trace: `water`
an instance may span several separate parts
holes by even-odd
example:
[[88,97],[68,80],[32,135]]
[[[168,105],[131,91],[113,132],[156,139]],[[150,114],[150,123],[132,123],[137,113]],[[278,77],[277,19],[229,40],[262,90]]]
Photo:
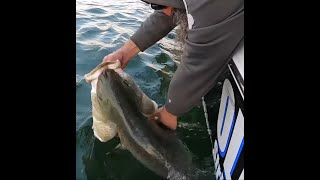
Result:
[[[113,52],[122,46],[138,28],[153,10],[147,5],[139,0],[119,0],[115,1],[107,0],[76,0],[76,87],[76,127],[77,131],[76,138],[76,175],[77,179],[109,179],[116,180],[132,179],[151,180],[163,179],[146,168],[131,155],[128,151],[116,148],[120,140],[116,138],[106,143],[101,143],[95,139],[91,128],[92,124],[90,92],[91,88],[82,78],[102,61],[103,57]],[[175,62],[179,57],[175,55],[174,42],[175,33],[173,30],[164,38],[154,45],[131,60],[124,70],[134,78],[136,82],[147,95],[159,104],[164,104],[169,83],[173,74],[177,67]],[[206,126],[202,108],[196,107],[179,119],[177,133],[180,138],[192,153],[195,164],[201,169],[205,171],[213,171],[211,148],[210,141],[206,130]]]

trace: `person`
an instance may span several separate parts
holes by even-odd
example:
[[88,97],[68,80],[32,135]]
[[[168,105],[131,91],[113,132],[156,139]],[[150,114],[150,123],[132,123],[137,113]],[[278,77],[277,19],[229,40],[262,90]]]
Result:
[[177,129],[177,118],[190,110],[201,102],[201,98],[207,94],[215,85],[219,76],[223,71],[231,58],[236,47],[242,40],[244,36],[244,0],[142,0],[150,5],[155,10],[142,24],[139,28],[121,48],[110,54],[104,57],[103,61],[113,61],[118,59],[121,63],[121,68],[125,68],[129,61],[140,52],[142,52],[165,36],[178,25],[183,26],[184,18],[187,22],[185,28],[181,30],[180,36],[184,41],[181,61],[177,68],[169,85],[166,101],[151,118],[157,119],[164,125],[173,130]]

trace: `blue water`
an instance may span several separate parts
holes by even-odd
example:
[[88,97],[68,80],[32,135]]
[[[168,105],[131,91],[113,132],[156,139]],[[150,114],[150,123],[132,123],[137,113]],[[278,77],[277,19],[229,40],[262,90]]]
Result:
[[[76,87],[76,127],[77,131],[76,136],[76,175],[77,179],[109,179],[116,180],[132,179],[151,180],[163,179],[146,168],[127,151],[118,148],[114,149],[120,141],[116,138],[106,143],[101,143],[94,139],[91,127],[92,125],[90,92],[91,88],[82,78],[84,74],[88,73],[102,61],[103,57],[113,52],[122,46],[138,28],[153,10],[147,5],[139,0],[119,0],[115,1],[107,0],[76,0],[76,7]],[[175,32],[173,29],[168,35],[144,52],[142,52],[130,61],[124,70],[133,77],[136,82],[147,95],[159,104],[164,104],[169,83],[177,66],[174,61],[179,59],[174,52],[174,42]],[[192,153],[195,164],[201,169],[207,171],[213,171],[210,139],[206,130],[206,126],[202,108],[196,107],[179,119],[177,133],[180,138]]]

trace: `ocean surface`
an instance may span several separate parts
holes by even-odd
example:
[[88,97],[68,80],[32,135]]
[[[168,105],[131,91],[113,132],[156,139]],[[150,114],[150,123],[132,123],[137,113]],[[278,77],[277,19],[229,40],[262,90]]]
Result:
[[[119,139],[115,138],[107,143],[102,143],[95,139],[91,128],[92,124],[90,92],[91,86],[82,79],[85,74],[89,72],[94,68],[102,61],[103,57],[113,52],[122,46],[139,27],[153,10],[146,4],[139,0],[119,0],[115,1],[107,0],[77,0],[76,5],[76,111],[76,179],[81,180],[90,179],[113,180],[159,180],[163,179],[146,168],[127,151],[115,147],[119,144]],[[177,67],[176,61],[179,61],[179,56],[174,53],[177,51],[174,40],[176,35],[174,30],[165,37],[145,51],[140,53],[130,61],[124,71],[131,75],[144,92],[152,99],[159,104],[164,104],[168,87],[173,74]],[[198,168],[204,171],[214,171],[213,164],[210,139],[206,129],[206,124],[203,109],[198,106],[193,109],[178,120],[178,125],[177,134],[193,154],[193,159]]]

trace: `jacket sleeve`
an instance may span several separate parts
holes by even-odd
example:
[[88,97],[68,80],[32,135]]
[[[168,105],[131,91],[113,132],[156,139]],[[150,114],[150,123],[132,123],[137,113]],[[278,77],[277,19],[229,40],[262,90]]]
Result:
[[173,22],[173,18],[172,16],[168,16],[165,14],[160,10],[155,10],[142,24],[136,32],[132,35],[130,39],[137,45],[141,52],[145,50],[167,35],[171,30],[175,28],[176,25]]
[[231,57],[232,52],[243,37],[244,26],[243,17],[244,12],[241,12],[229,19],[213,25],[191,29],[188,29],[188,37],[186,41],[185,47],[181,61],[170,83],[168,91],[167,98],[165,105],[167,111],[177,116],[184,114],[200,103],[201,98],[213,88],[219,76],[226,66]]

